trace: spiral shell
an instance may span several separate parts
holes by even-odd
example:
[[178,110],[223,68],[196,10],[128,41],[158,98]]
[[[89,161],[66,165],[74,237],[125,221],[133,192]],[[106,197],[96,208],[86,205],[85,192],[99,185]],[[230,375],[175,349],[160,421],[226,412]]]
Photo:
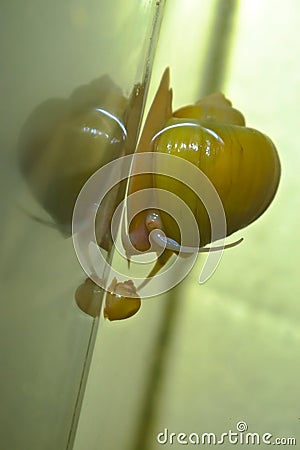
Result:
[[[105,318],[111,321],[126,319],[134,315],[139,311],[141,304],[141,300],[137,293],[136,289],[132,280],[118,283],[115,277],[107,290],[105,305],[103,313]],[[93,317],[99,316],[104,290],[99,286],[90,278],[87,278],[77,289],[75,293],[75,299],[78,306],[85,313]]]
[[137,313],[140,308],[141,304],[141,300],[137,293],[137,292],[132,280],[128,280],[124,282],[118,283],[115,277],[108,289],[104,311],[104,317],[112,321],[125,319],[130,317]]
[[[280,174],[280,165],[278,156],[275,146],[269,138],[258,131],[245,126],[242,114],[233,108],[223,95],[218,93],[208,97],[194,105],[185,107],[175,112],[172,118],[167,121],[164,132],[160,134],[153,151],[175,155],[191,162],[203,172],[215,186],[223,205],[227,223],[227,236],[255,221],[267,209],[274,197],[279,184]],[[158,175],[155,179],[155,187],[171,191],[184,200],[192,210],[197,221],[201,235],[201,245],[204,246],[211,242],[210,222],[206,211],[202,203],[190,189],[175,180]],[[162,213],[162,219],[166,233],[171,239],[180,240],[179,230],[173,220],[168,216]]]

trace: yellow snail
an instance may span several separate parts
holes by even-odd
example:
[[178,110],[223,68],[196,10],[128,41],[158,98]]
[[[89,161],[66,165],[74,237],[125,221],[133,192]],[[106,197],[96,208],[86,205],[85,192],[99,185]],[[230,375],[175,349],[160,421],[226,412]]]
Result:
[[[154,148],[156,152],[172,154],[185,159],[197,166],[211,181],[219,194],[225,212],[227,225],[227,236],[248,225],[261,216],[273,199],[278,186],[280,175],[280,164],[275,146],[268,137],[256,130],[245,127],[243,117],[238,111],[234,110],[222,94],[213,94],[194,106],[182,108],[174,113],[173,117],[165,124],[170,129],[161,134]],[[191,207],[201,231],[201,246],[208,245],[211,241],[211,227],[207,213],[201,201],[187,188],[175,180],[160,176],[155,178],[155,185],[160,188],[169,190],[182,198]],[[180,238],[171,218],[163,213],[161,217],[167,236],[178,242]],[[184,126],[195,120],[201,126],[197,127]],[[171,126],[179,124],[184,125],[174,128]]]
[[[146,121],[145,131],[142,135],[137,151],[151,151],[175,155],[192,163],[202,171],[214,185],[222,202],[226,217],[227,227],[226,237],[256,220],[267,209],[274,197],[280,180],[280,163],[275,146],[268,137],[256,130],[246,127],[243,115],[231,106],[230,102],[220,93],[213,94],[192,105],[184,107],[172,113],[172,92],[169,88],[169,74],[166,70]],[[167,214],[160,210],[145,210],[134,217],[129,228],[129,236],[134,247],[141,252],[150,248],[149,239],[149,232],[156,228],[163,230],[166,236],[162,238],[161,246],[165,245],[166,249],[149,276],[153,276],[166,262],[172,253],[180,250],[180,233],[175,221]],[[188,188],[178,181],[161,175],[147,177],[135,176],[131,182],[129,194],[140,189],[153,186],[170,191],[183,200],[193,210],[201,235],[201,247],[198,252],[210,250],[202,248],[211,242],[211,227],[207,213],[200,199]],[[161,168],[157,167],[158,173]]]
[[[268,207],[275,195],[280,180],[280,163],[275,146],[267,136],[253,129],[246,127],[243,115],[231,106],[230,102],[220,93],[213,94],[192,105],[184,107],[172,113],[172,92],[169,88],[169,73],[167,69],[164,75],[150,110],[136,152],[149,151],[174,154],[192,163],[205,173],[217,190],[224,208],[227,224],[227,236],[255,221]],[[146,251],[150,248],[149,233],[156,228],[163,230],[166,236],[160,244],[167,248],[158,259],[148,277],[154,276],[168,260],[172,254],[180,250],[180,234],[176,223],[169,215],[160,210],[143,210],[135,216],[129,226],[129,238],[137,251]],[[198,226],[201,231],[201,247],[198,252],[207,251],[204,247],[211,242],[211,227],[207,213],[200,199],[191,191],[176,180],[160,175],[135,175],[133,170],[129,186],[129,194],[148,187],[157,187],[172,192],[184,200],[194,213]],[[136,288],[130,280],[119,284],[115,278],[107,295],[104,316],[110,320],[120,320],[134,315],[140,308],[140,298],[130,298],[131,294],[136,297]],[[231,247],[234,243],[225,247]]]
[[132,280],[128,280],[123,282],[117,282],[115,277],[108,289],[106,296],[106,301],[104,311],[104,317],[112,321],[125,319],[130,317],[137,313],[140,308],[141,304],[141,300],[137,293],[136,289]]
[[[137,293],[137,292],[132,280],[128,280],[123,282],[117,282],[116,278],[114,278],[107,290],[104,312],[104,317],[110,321],[126,319],[137,313],[141,305],[141,300]],[[103,289],[88,277],[77,289],[75,295],[76,302],[82,311],[93,317],[95,317],[99,315],[101,304],[101,300],[103,296]]]

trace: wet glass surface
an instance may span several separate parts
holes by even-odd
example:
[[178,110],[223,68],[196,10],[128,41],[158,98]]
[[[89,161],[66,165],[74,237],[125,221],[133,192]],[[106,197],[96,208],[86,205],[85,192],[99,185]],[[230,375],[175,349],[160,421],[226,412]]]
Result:
[[[3,5],[1,16],[1,59],[6,62],[2,67],[1,92],[1,206],[2,212],[1,235],[1,444],[6,448],[51,449],[66,448],[89,343],[93,332],[93,319],[78,308],[74,298],[76,289],[84,280],[84,274],[77,260],[70,235],[72,211],[76,197],[82,185],[96,168],[125,151],[133,151],[143,94],[138,99],[134,86],[142,82],[146,72],[150,36],[155,6],[149,2],[131,1],[99,2],[91,1],[42,3],[33,0],[25,3],[19,1]],[[126,142],[129,148],[125,149],[123,123],[127,127],[128,109],[136,108],[131,119],[131,142]],[[99,239],[105,248],[109,245],[105,227],[99,231]],[[136,97],[133,104],[130,97],[133,91]]]

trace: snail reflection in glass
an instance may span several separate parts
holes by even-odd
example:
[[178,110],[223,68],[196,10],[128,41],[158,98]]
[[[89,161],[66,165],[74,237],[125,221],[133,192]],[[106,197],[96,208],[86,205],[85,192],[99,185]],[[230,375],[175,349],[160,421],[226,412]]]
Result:
[[[129,98],[125,97],[122,90],[106,75],[87,84],[75,89],[68,98],[55,98],[47,100],[37,106],[27,119],[20,133],[18,149],[21,171],[35,197],[49,214],[51,219],[43,219],[25,210],[28,215],[35,220],[58,229],[66,237],[71,235],[73,209],[78,195],[84,184],[94,172],[109,162],[131,151],[136,146],[137,132],[145,86],[138,84],[134,87]],[[108,193],[98,210],[96,218],[96,232],[98,245],[108,252],[111,248],[112,240],[109,225],[115,208],[121,200],[127,183],[121,182]],[[122,317],[130,317],[133,304],[135,312],[140,301],[138,298],[130,302],[125,301],[120,305],[121,297],[136,292],[129,279],[126,283],[111,283],[109,288],[107,318],[113,319],[115,315],[114,311],[122,310]],[[76,302],[82,310],[93,316],[98,315],[103,292],[92,280],[88,279],[75,292]]]
[[[172,92],[169,88],[169,73],[167,69],[164,74],[145,123],[136,152],[156,152],[175,155],[190,162],[202,171],[214,186],[223,204],[227,225],[226,237],[250,224],[263,214],[274,198],[280,180],[280,163],[275,146],[267,136],[253,129],[246,127],[243,115],[219,92],[204,98],[195,104],[184,107],[172,113]],[[170,257],[181,250],[180,232],[177,224],[172,217],[158,208],[138,212],[129,225],[128,234],[133,248],[137,251],[147,252],[150,248],[149,235],[154,228],[164,231],[163,236],[157,235],[157,244],[164,248],[148,278],[153,277],[167,262]],[[198,251],[209,251],[204,247],[212,242],[211,227],[207,211],[199,198],[188,188],[178,181],[162,175],[137,176],[130,177],[128,195],[150,186],[169,191],[182,199],[189,207],[194,215],[201,234],[201,247]],[[130,298],[132,293],[136,297],[136,289],[129,280],[119,284],[115,279],[108,290],[104,314],[109,320],[120,320],[134,315],[140,308],[140,298]],[[95,286],[85,284],[85,289],[94,292]],[[130,250],[125,248],[130,258],[132,252],[132,246]],[[104,240],[100,240],[99,245],[104,247]],[[86,291],[81,287],[81,297]]]
[[[51,217],[54,222],[47,222],[58,229],[67,237],[71,235],[73,209],[78,195],[84,184],[95,171],[104,165],[129,151],[129,147],[134,147],[136,136],[134,123],[137,118],[142,100],[143,87],[138,85],[134,87],[131,97],[127,98],[123,95],[122,90],[113,82],[109,76],[105,75],[88,84],[81,86],[73,91],[69,98],[54,98],[45,101],[35,108],[25,123],[21,131],[19,139],[19,160],[22,173],[34,195]],[[110,245],[110,229],[107,225],[113,213],[115,204],[120,200],[120,188],[125,186],[116,186],[104,200],[98,213],[106,218],[105,222],[97,216],[97,238],[100,246],[108,251]]]

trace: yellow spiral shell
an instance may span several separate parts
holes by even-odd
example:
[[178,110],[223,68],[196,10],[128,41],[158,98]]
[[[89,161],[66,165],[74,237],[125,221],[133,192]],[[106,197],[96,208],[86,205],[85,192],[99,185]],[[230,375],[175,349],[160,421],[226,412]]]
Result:
[[[132,280],[128,280],[123,282],[117,282],[116,278],[114,278],[107,290],[105,305],[103,313],[105,318],[111,321],[126,319],[137,313],[141,305],[141,300],[137,293],[135,286]],[[104,292],[102,288],[95,283],[92,279],[88,278],[77,288],[75,294],[75,299],[78,306],[83,312],[93,317],[99,316],[103,296]]]
[[116,278],[114,278],[108,290],[104,311],[104,317],[112,321],[125,319],[130,317],[137,313],[140,308],[141,304],[141,300],[137,293],[136,289],[132,280],[128,280],[124,282],[117,282]]
[[[166,123],[166,131],[160,134],[153,151],[175,155],[192,163],[200,169],[206,175],[216,188],[223,205],[227,222],[227,236],[255,221],[266,209],[273,199],[277,189],[280,177],[280,164],[275,146],[269,138],[260,132],[245,126],[244,118],[240,112],[231,107],[231,103],[221,94],[217,93],[204,99],[196,104],[182,108],[174,113],[172,118]],[[202,203],[191,190],[178,181],[162,176],[155,176],[155,187],[171,191],[184,200],[192,210],[197,221],[201,235],[201,247],[211,242],[211,234],[209,218]],[[180,243],[180,237],[178,228],[171,217],[162,212],[162,218],[166,235]],[[194,123],[198,126],[189,126]]]
[[[48,212],[61,230],[66,234],[71,233],[71,219],[76,198],[86,180],[100,167],[135,148],[137,130],[143,95],[133,95],[131,100],[124,97],[121,90],[107,77],[103,77],[74,91],[69,99],[53,99],[45,102],[35,109],[24,126],[19,139],[19,153],[21,170],[35,196]],[[206,97],[193,105],[186,106],[172,113],[172,91],[169,87],[169,73],[168,68],[164,74],[145,123],[136,152],[156,152],[175,155],[192,163],[208,177],[218,193],[225,211],[227,226],[226,237],[255,221],[268,207],[275,195],[280,180],[280,163],[275,146],[268,137],[256,130],[246,127],[243,115],[219,92]],[[177,180],[161,175],[133,175],[128,190],[130,194],[142,189],[155,187],[172,192],[189,206],[195,216],[200,232],[202,248],[211,242],[211,226],[206,209],[194,192]],[[133,219],[128,228],[133,249],[146,252],[149,248],[149,233],[156,228],[162,229],[167,237],[180,245],[181,239],[178,226],[172,217],[160,210],[158,198],[158,210],[142,210]],[[104,315],[108,320],[121,320],[132,316],[140,309],[141,300],[131,279],[119,284],[114,278],[106,296]],[[121,184],[113,188],[102,205],[104,215],[98,211],[96,223],[96,235],[99,246],[108,250],[111,246],[110,223],[115,208],[122,196]],[[88,278],[76,291],[76,302],[82,310],[95,317],[99,314],[103,290]],[[173,252],[178,252],[177,247],[166,246],[148,277],[154,276],[166,263]],[[164,173],[164,168],[157,166],[157,173]]]

